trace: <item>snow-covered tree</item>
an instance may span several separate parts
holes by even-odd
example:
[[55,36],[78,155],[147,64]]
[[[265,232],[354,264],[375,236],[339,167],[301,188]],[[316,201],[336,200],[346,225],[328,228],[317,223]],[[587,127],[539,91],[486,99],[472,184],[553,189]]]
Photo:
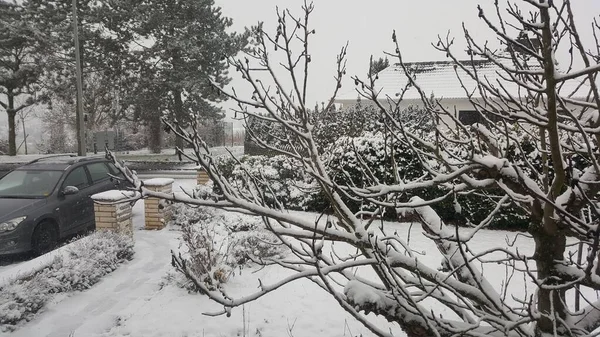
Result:
[[357,104],[347,109],[336,109],[334,105],[327,109],[315,109],[312,123],[315,127],[313,134],[320,150],[325,149],[341,137],[356,137],[360,136],[365,132],[381,129],[380,119],[381,115],[377,108],[370,104],[364,105],[359,98]]
[[48,109],[45,113],[41,115],[43,130],[41,141],[35,145],[40,153],[60,153],[73,152],[75,149],[74,145],[75,139],[75,128],[74,117],[72,113],[72,106],[60,99],[52,99],[54,103],[49,105]]
[[[279,11],[276,34],[271,37],[260,25],[255,31],[256,46],[242,59],[229,61],[254,90],[251,97],[241,97],[213,83],[219,90],[239,103],[238,114],[280,125],[285,131],[278,147],[261,143],[272,151],[294,158],[302,169],[316,179],[329,204],[328,213],[312,221],[287,211],[276,202],[265,203],[265,185],[261,174],[248,175],[244,190],[235,187],[222,177],[201,138],[172,124],[167,125],[195,148],[196,160],[207,170],[220,195],[206,200],[147,191],[133,173],[122,168],[143,195],[255,214],[264,217],[266,227],[294,252],[288,258],[270,261],[295,272],[273,285],[261,284],[258,292],[235,300],[223,289],[214,292],[206,288],[183,259],[173,255],[173,262],[212,299],[224,306],[223,314],[300,278],[309,278],[337,300],[341,307],[379,336],[390,336],[394,326],[399,326],[410,336],[592,336],[600,326],[600,302],[594,292],[600,289],[600,236],[598,198],[600,187],[600,95],[595,79],[600,70],[598,42],[589,49],[582,43],[569,1],[525,1],[495,10],[492,16],[480,9],[479,16],[495,33],[502,46],[496,51],[474,39],[468,29],[464,31],[471,60],[460,61],[454,52],[452,40],[441,39],[436,46],[453,60],[460,84],[480,117],[480,122],[467,126],[419,87],[418,78],[404,62],[394,33],[395,56],[409,79],[408,89],[420,92],[426,113],[434,123],[434,133],[428,138],[397,118],[402,97],[379,97],[376,75],[367,79],[355,78],[358,91],[382,112],[390,142],[402,143],[427,172],[415,178],[397,176],[392,183],[383,183],[363,165],[364,184],[338,184],[329,176],[315,140],[306,91],[309,81],[311,57],[308,40],[316,33],[308,24],[313,5],[305,3],[303,16],[296,17],[289,11]],[[481,252],[470,248],[483,229],[509,205],[517,205],[530,217],[529,234],[535,246],[532,255],[501,238]],[[474,194],[496,201],[496,206],[484,220],[469,227],[447,227],[430,205],[463,194]],[[375,220],[388,207],[415,214],[426,237],[435,243],[442,258],[441,267],[425,263],[420,248]],[[345,73],[346,48],[342,48],[337,58],[336,83],[326,109],[331,108]],[[447,192],[430,200],[420,195],[407,200],[402,196],[436,185]],[[370,214],[352,212],[344,201],[350,198],[372,205]],[[494,73],[483,73],[482,62],[496,66]],[[368,313],[384,317],[390,323],[387,327]],[[489,273],[497,265],[503,266],[505,274]],[[564,52],[572,62],[556,64]],[[595,22],[592,29],[599,34],[600,26]],[[399,172],[393,161],[389,171]],[[282,68],[287,75],[286,82],[280,76]],[[455,203],[456,212],[461,212],[461,204]]]
[[[190,115],[201,115],[205,122],[211,121],[215,124],[223,118],[220,109],[213,104],[221,99],[215,92],[210,90],[210,84],[207,80],[208,76],[214,76],[215,80],[224,85],[230,80],[227,70],[226,57],[232,56],[245,46],[245,36],[226,32],[232,24],[231,19],[224,16],[220,7],[216,6],[213,0],[202,1],[188,0],[177,1],[135,0],[136,17],[134,17],[133,30],[142,37],[154,43],[143,48],[137,55],[138,61],[143,63],[143,71],[148,73],[145,79],[161,101],[165,108],[157,111],[159,119],[165,111],[183,127],[190,124]],[[182,148],[183,142],[178,137],[176,147]],[[152,121],[157,116],[148,116],[147,120]]]
[[[16,133],[16,119],[17,113],[43,99],[43,95],[37,95],[40,89],[40,83],[45,64],[45,57],[49,50],[48,44],[44,40],[40,32],[31,21],[31,16],[18,3],[1,0],[0,5],[0,107],[5,110],[8,118],[8,154],[13,156],[17,154]],[[18,98],[21,102],[17,103]]]
[[371,57],[369,70],[369,74],[375,75],[390,66],[389,60],[387,57],[383,58],[378,58],[377,60],[373,60],[373,58]]

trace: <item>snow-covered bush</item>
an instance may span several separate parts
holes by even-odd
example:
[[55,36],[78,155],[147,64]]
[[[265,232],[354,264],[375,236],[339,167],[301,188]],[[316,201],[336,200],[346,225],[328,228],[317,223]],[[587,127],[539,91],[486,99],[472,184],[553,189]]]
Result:
[[242,190],[258,191],[265,196],[265,200],[272,205],[280,203],[285,209],[315,211],[321,211],[323,206],[319,196],[319,191],[314,181],[301,170],[297,169],[298,163],[294,160],[285,156],[246,156],[240,159],[239,164],[235,159],[227,158],[220,160],[218,164],[219,169],[232,185]]
[[[366,132],[360,136],[354,137],[340,137],[330,146],[324,159],[329,173],[333,181],[340,185],[348,185],[362,187],[376,182],[370,180],[371,175],[377,179],[379,183],[392,184],[398,179],[405,180],[423,176],[425,172],[418,159],[413,156],[407,146],[397,142],[392,144],[389,137],[380,132]],[[345,198],[346,203],[350,206],[352,211],[366,210],[373,211],[372,207],[365,209],[360,200]],[[395,213],[392,207],[386,210],[387,217],[394,217]]]
[[226,235],[219,226],[209,225],[197,226],[194,224],[186,224],[182,226],[182,239],[187,248],[187,260],[194,275],[208,287],[211,291],[217,289],[219,285],[226,282],[231,274],[231,270],[226,262],[227,252],[229,246],[225,239]]
[[[361,187],[379,183],[388,184],[394,184],[400,181],[409,181],[428,176],[427,172],[419,160],[405,143],[392,142],[391,138],[380,132],[374,133],[368,132],[358,137],[342,137],[329,147],[325,161],[329,174],[337,184]],[[454,199],[447,199],[432,206],[444,221],[459,225],[466,225],[478,223],[484,219],[496,206],[497,198],[493,198],[494,191],[490,190],[487,194],[483,191],[476,194],[464,194],[456,195]],[[493,219],[489,228],[519,230],[526,230],[527,216],[514,205],[507,205],[503,213]],[[447,192],[442,186],[436,185],[406,193],[397,200],[405,203],[413,196],[417,195],[421,197],[434,198],[441,196]],[[364,205],[361,201],[350,198],[345,198],[346,204],[355,212],[362,210],[374,211],[373,204]],[[384,217],[390,219],[394,219],[398,216],[392,206],[385,210]],[[433,138],[434,134],[424,135],[424,138]],[[457,212],[456,202],[461,206]],[[401,220],[410,220],[410,218],[401,217]]]
[[101,278],[115,270],[120,264],[133,258],[133,243],[129,237],[111,232],[97,232],[73,243],[63,252],[56,255],[53,261],[43,268],[31,274],[22,276],[12,282],[0,288],[0,332],[14,331],[21,322],[30,320],[57,294],[88,289],[98,282]]
[[85,240],[79,240],[73,243],[72,247],[67,251],[67,255],[62,258],[61,264],[53,275],[57,280],[66,285],[67,289],[74,290],[84,290],[89,288],[96,283],[105,275],[117,269],[120,264],[133,258],[133,242],[128,236],[108,231],[98,231]]
[[187,267],[174,265],[185,276],[185,280],[176,279],[176,284],[189,290],[200,291],[193,281],[201,281],[209,290],[216,290],[231,277],[236,269],[246,266],[253,262],[259,262],[281,256],[284,252],[284,247],[275,235],[267,231],[262,220],[258,217],[246,216],[205,207],[193,207],[183,204],[175,204],[170,207],[170,220],[168,225],[179,228],[182,233],[179,257]]
[[381,114],[375,106],[371,104],[363,104],[359,98],[356,104],[346,109],[337,109],[333,105],[331,109],[321,109],[315,108],[314,117],[314,138],[320,149],[325,149],[329,146],[337,141],[340,137],[358,137],[366,132],[370,132],[378,130],[383,130],[383,126],[381,122]]
[[285,247],[277,237],[265,228],[265,224],[261,219],[254,217],[245,217],[247,221],[230,221],[227,228],[228,232],[231,237],[232,245],[229,250],[231,265],[243,267],[253,263],[262,263],[266,260],[277,257],[281,257],[285,252]]
[[350,184],[358,186],[371,182],[365,181],[366,171],[371,171],[375,177],[383,183],[391,183],[395,181],[394,167],[398,174],[398,178],[403,180],[414,179],[423,175],[425,170],[411,152],[406,145],[398,142],[392,143],[391,138],[380,132],[367,132],[360,136],[354,137],[341,137],[330,146],[325,161],[332,177],[339,183]]

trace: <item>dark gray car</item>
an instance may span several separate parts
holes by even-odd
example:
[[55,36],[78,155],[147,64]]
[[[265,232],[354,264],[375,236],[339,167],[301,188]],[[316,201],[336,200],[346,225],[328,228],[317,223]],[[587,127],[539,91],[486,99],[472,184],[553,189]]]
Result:
[[90,195],[117,188],[120,181],[110,176],[121,176],[112,163],[102,157],[75,157],[63,156],[42,158],[29,163],[10,172],[0,179],[0,255],[20,253],[32,250],[37,254],[42,254],[53,248],[58,240],[87,229],[95,228],[93,204]]

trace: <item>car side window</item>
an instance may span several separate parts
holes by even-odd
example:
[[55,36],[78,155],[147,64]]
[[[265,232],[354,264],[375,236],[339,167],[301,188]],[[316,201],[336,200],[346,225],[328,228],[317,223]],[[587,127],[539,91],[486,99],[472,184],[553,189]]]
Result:
[[89,173],[90,173],[92,180],[94,184],[106,179],[110,178],[109,177],[110,172],[108,167],[105,163],[99,162],[101,163],[94,163],[87,165]]
[[124,176],[117,168],[112,162],[108,162],[110,163],[107,163],[108,167],[110,168],[111,174],[115,176],[120,178],[124,178]]
[[66,178],[63,183],[63,187],[70,186],[74,186],[78,188],[78,189],[82,189],[89,186],[88,178],[83,166],[75,168],[73,171],[72,170]]

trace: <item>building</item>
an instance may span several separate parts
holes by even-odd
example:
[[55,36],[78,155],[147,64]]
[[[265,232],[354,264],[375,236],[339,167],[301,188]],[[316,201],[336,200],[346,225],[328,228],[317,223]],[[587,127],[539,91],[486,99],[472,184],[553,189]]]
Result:
[[[442,107],[450,112],[464,124],[469,125],[479,121],[480,117],[470,100],[481,101],[482,93],[478,90],[477,81],[453,61],[432,61],[407,63],[403,65],[428,98],[433,97],[439,100]],[[396,102],[402,97],[398,107],[403,110],[409,106],[424,106],[418,89],[409,85],[409,80],[403,67],[399,64],[394,64],[380,72],[376,81],[376,89],[381,91],[378,96],[380,102],[387,104],[388,99]],[[507,73],[502,67],[514,68],[511,60],[508,58],[499,63],[487,60],[473,60],[459,61],[460,65],[468,69],[471,74],[476,73],[479,79],[490,85],[501,89],[504,94],[524,99],[529,93],[513,81],[507,79]],[[585,99],[588,89],[583,87],[579,87],[579,80],[565,82],[561,90],[562,95],[575,93],[572,98]],[[339,96],[336,100],[338,107],[347,108],[354,106],[357,102],[358,93],[354,91]],[[540,69],[539,65],[532,65],[531,69]],[[445,120],[452,124],[450,117],[444,116]],[[368,104],[362,98],[362,104]]]

